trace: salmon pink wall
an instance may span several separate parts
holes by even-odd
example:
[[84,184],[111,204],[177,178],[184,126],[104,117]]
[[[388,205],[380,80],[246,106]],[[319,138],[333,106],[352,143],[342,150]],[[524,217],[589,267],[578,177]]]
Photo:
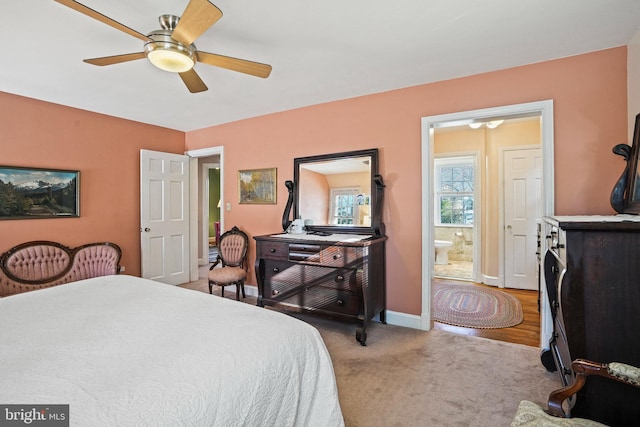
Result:
[[[626,46],[603,51],[468,77],[318,105],[189,132],[186,136],[186,148],[190,150],[224,145],[224,187],[226,202],[231,202],[232,210],[224,213],[226,228],[237,225],[246,230],[251,236],[281,231],[281,217],[286,201],[285,180],[293,178],[293,158],[297,157],[370,148],[380,149],[380,171],[386,183],[383,217],[387,227],[387,280],[388,310],[417,315],[421,313],[421,117],[463,111],[552,99],[554,103],[555,171],[555,205],[557,214],[613,214],[608,197],[624,166],[622,159],[610,153],[613,146],[627,141]],[[237,170],[278,167],[278,196],[277,205],[238,205]],[[249,256],[256,256],[253,245]],[[253,274],[248,281],[256,284]]]
[[126,267],[125,274],[140,275],[139,188],[139,152],[140,148],[177,153],[184,153],[184,133],[22,97],[0,92],[0,165],[80,170],[80,217],[59,219],[0,220],[0,253],[17,244],[32,240],[53,240],[72,247],[95,241],[110,241],[119,245],[124,253],[121,263]]

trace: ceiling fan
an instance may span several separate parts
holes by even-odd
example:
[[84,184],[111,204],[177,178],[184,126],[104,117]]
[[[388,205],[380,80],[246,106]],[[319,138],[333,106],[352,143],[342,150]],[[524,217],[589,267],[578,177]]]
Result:
[[155,66],[165,71],[178,73],[190,92],[194,93],[206,91],[207,87],[192,67],[199,62],[267,79],[272,69],[270,65],[206,52],[198,51],[193,43],[196,39],[222,17],[222,11],[207,0],[190,0],[181,17],[170,15],[163,15],[159,17],[161,29],[153,31],[145,35],[134,30],[74,0],[54,0],[70,8],[144,41],[144,48],[143,52],[88,59],[83,60],[87,63],[100,66],[110,65],[140,59],[146,58]]

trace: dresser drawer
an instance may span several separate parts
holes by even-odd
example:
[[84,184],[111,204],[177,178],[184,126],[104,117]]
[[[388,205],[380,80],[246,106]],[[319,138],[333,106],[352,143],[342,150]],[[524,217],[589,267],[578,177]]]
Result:
[[361,251],[359,248],[339,246],[334,245],[332,246],[326,246],[321,252],[321,262],[323,265],[339,267],[347,265],[358,261]]
[[264,242],[259,242],[257,245],[257,258],[274,259],[278,259],[287,260],[289,255],[289,245],[284,242],[275,242],[268,241]]
[[303,297],[304,308],[318,310],[323,310],[330,312],[356,316],[362,312],[362,299],[356,293],[320,287],[315,287],[305,291]]

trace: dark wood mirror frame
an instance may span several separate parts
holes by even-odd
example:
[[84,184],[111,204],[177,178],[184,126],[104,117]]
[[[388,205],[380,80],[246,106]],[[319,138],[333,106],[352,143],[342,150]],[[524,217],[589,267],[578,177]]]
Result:
[[301,219],[299,210],[300,192],[299,182],[300,178],[300,167],[305,164],[335,160],[341,160],[359,157],[370,157],[370,189],[371,226],[355,225],[340,225],[322,224],[306,225],[307,232],[328,233],[369,234],[379,236],[384,235],[384,224],[382,223],[383,181],[378,172],[378,149],[363,150],[294,158],[294,180],[285,183],[289,193],[289,198],[283,216],[282,222],[283,230],[287,230],[291,223],[290,216],[293,210],[293,219]]
[[640,156],[640,113],[636,117],[632,145],[622,144],[618,144],[613,148],[613,152],[623,157],[627,163],[625,168],[614,188],[611,194],[611,206],[619,213],[640,215],[640,165],[638,157]]

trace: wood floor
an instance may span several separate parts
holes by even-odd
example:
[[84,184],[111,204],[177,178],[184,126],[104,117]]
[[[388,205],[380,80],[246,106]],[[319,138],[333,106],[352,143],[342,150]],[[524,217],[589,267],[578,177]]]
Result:
[[[524,319],[522,323],[516,326],[508,328],[492,329],[476,329],[453,326],[437,322],[434,322],[434,329],[439,329],[448,331],[459,334],[475,336],[538,347],[540,344],[540,315],[538,311],[538,291],[510,289],[499,289],[517,298],[521,303],[523,310]],[[453,280],[443,279],[433,279],[440,283],[460,283]],[[478,284],[474,284],[475,286],[484,287],[495,289],[495,287]]]

